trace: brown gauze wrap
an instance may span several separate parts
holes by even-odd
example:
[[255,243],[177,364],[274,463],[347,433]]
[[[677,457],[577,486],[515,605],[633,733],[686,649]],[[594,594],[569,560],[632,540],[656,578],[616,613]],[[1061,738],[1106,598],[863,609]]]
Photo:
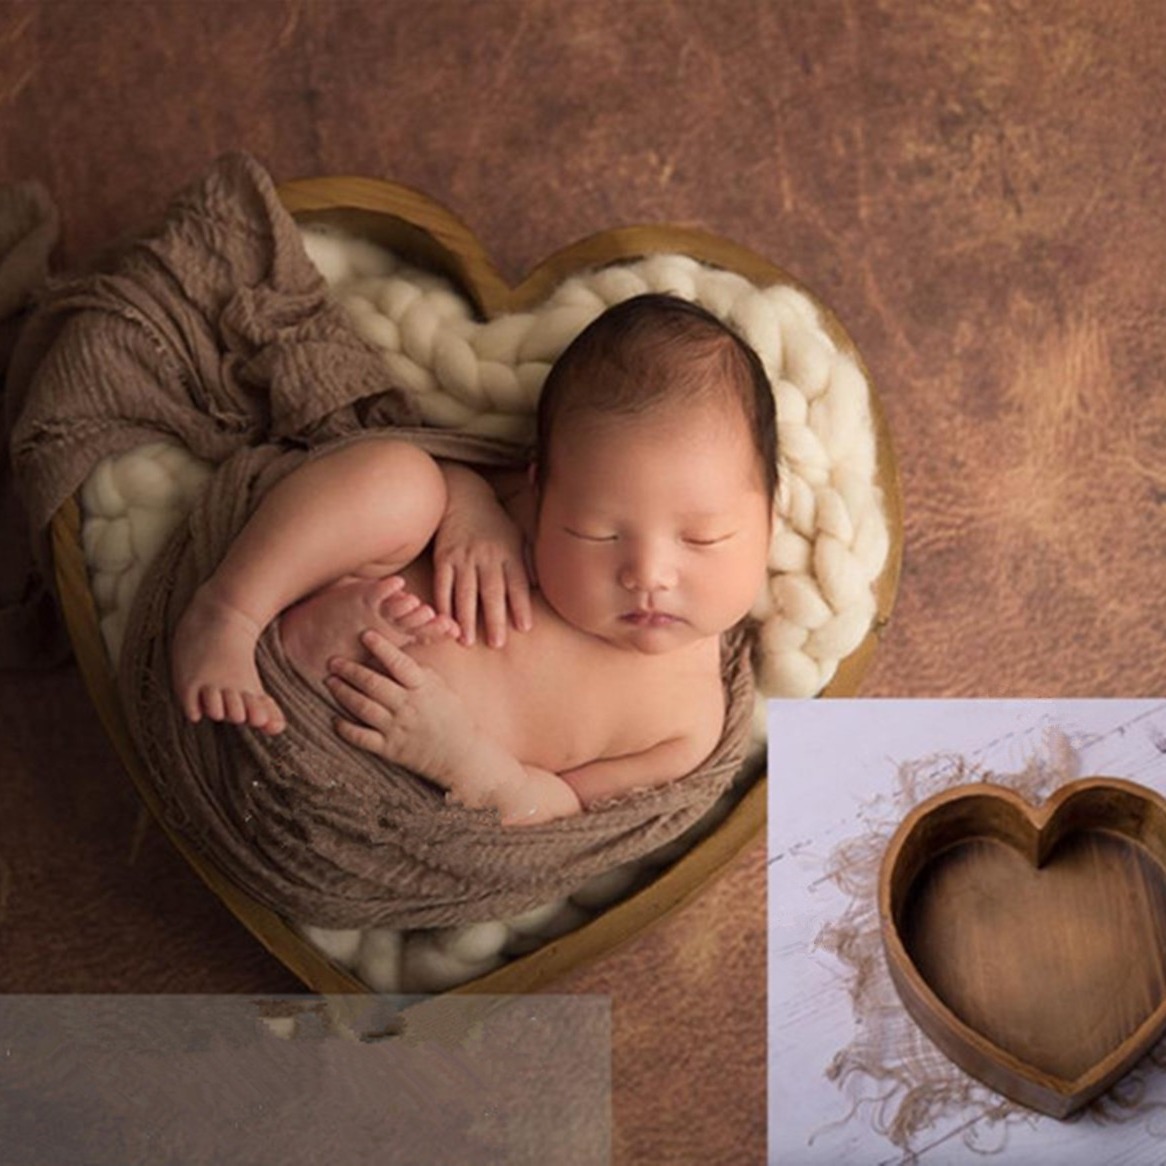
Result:
[[332,706],[299,678],[282,655],[276,627],[266,632],[257,655],[264,682],[286,712],[290,727],[275,739],[233,726],[186,722],[170,689],[171,632],[197,586],[214,568],[267,489],[304,459],[371,430],[413,441],[434,454],[475,464],[520,464],[526,451],[502,442],[418,427],[403,395],[393,389],[380,356],[354,332],[304,252],[297,227],[280,204],[267,174],[247,156],[223,157],[202,182],[178,198],[159,231],[122,249],[100,273],[51,286],[14,364],[24,404],[14,430],[14,462],[33,524],[41,530],[102,456],[170,437],[218,467],[202,497],[142,579],[117,668],[128,725],[168,821],[254,899],[284,915],[324,927],[437,926],[507,916],[568,893],[592,875],[644,855],[693,825],[732,781],[745,755],[752,713],[752,672],[745,635],[727,636],[723,655],[727,713],[722,741],[698,771],[660,788],[633,792],[593,811],[538,827],[503,829],[492,812],[447,805],[442,791],[418,775],[347,746],[332,730]]

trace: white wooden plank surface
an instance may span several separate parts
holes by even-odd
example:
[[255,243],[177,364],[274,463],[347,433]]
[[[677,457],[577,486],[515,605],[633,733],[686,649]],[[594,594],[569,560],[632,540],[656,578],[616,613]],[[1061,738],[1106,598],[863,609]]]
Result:
[[[853,1041],[861,1023],[851,999],[852,971],[831,952],[816,944],[828,924],[835,924],[856,904],[829,873],[838,866],[836,848],[851,840],[889,835],[903,808],[897,777],[901,763],[956,753],[1006,782],[1034,759],[1052,755],[1064,771],[1066,750],[1078,769],[1064,778],[1097,774],[1128,778],[1166,792],[1166,700],[869,700],[775,701],[769,708],[769,1162],[775,1164],[889,1164],[916,1161],[925,1166],[980,1164],[1159,1166],[1166,1162],[1166,1069],[1135,1069],[1146,1090],[1136,1109],[1108,1122],[1092,1109],[1065,1123],[1010,1106],[1003,1118],[991,1119],[997,1096],[979,1085],[972,1103],[941,1110],[931,1128],[919,1129],[900,1146],[879,1130],[897,1100],[893,1095],[879,1107],[872,1099],[889,1089],[858,1073],[841,1085],[825,1075],[833,1059]],[[874,974],[888,977],[880,957]],[[942,1060],[941,1073],[960,1073]]]

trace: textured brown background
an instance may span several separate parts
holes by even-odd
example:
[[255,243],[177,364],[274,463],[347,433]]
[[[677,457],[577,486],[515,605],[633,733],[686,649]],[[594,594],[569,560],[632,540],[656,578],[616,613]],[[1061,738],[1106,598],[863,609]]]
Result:
[[[879,388],[901,459],[908,542],[899,602],[864,695],[1157,696],[1166,691],[1166,402],[1160,372],[1166,351],[1166,32],[1156,0],[1112,4],[750,3],[746,0],[515,2],[70,2],[0,4],[0,181],[39,176],[56,195],[65,223],[64,264],[141,223],[223,149],[249,148],[280,178],[347,173],[389,177],[422,188],[462,215],[513,278],[555,248],[607,226],[654,220],[693,223],[740,241],[786,267],[833,307],[862,350]],[[204,892],[140,815],[73,671],[0,677],[0,988],[7,991],[280,992],[297,986]],[[759,1162],[764,1156],[764,855],[757,847],[693,908],[562,987],[613,995],[615,1014],[615,1140],[617,1162]]]

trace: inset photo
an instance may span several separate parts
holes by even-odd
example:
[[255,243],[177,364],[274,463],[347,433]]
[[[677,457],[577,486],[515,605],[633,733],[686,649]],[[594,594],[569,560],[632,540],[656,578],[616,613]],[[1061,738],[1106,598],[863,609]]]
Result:
[[1166,1162],[1166,700],[893,700],[776,701],[769,705],[768,925],[768,1161],[772,1164],[957,1164],[989,1161],[1055,1165]]

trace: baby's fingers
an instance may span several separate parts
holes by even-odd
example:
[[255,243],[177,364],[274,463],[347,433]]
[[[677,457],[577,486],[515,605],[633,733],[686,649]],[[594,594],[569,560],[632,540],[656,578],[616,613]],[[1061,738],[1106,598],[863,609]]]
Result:
[[366,725],[374,728],[387,727],[392,721],[393,707],[389,702],[393,697],[388,695],[388,700],[375,697],[368,694],[360,688],[338,675],[331,675],[325,678],[325,685],[335,701],[350,714]]
[[417,662],[386,638],[369,628],[360,637],[362,645],[386,668],[386,675],[403,687],[413,689],[417,688],[424,682],[426,671]]
[[371,753],[380,754],[386,745],[386,740],[383,734],[377,730],[338,717],[333,720],[333,726],[338,736],[347,743]]
[[500,566],[484,574],[481,581],[480,596],[485,631],[488,644],[493,647],[502,647],[505,643],[507,628],[507,593],[504,567]]
[[525,569],[520,565],[511,565],[506,568],[507,598],[515,627],[523,631],[528,631],[534,625],[529,582]]
[[464,644],[471,645],[475,642],[476,634],[478,595],[478,581],[477,572],[472,566],[459,572],[455,586],[454,603],[455,607],[454,614],[462,630],[462,636]]
[[455,574],[452,564],[445,557],[439,560],[435,559],[435,563],[433,579],[433,606],[440,615],[453,615],[453,586]]

